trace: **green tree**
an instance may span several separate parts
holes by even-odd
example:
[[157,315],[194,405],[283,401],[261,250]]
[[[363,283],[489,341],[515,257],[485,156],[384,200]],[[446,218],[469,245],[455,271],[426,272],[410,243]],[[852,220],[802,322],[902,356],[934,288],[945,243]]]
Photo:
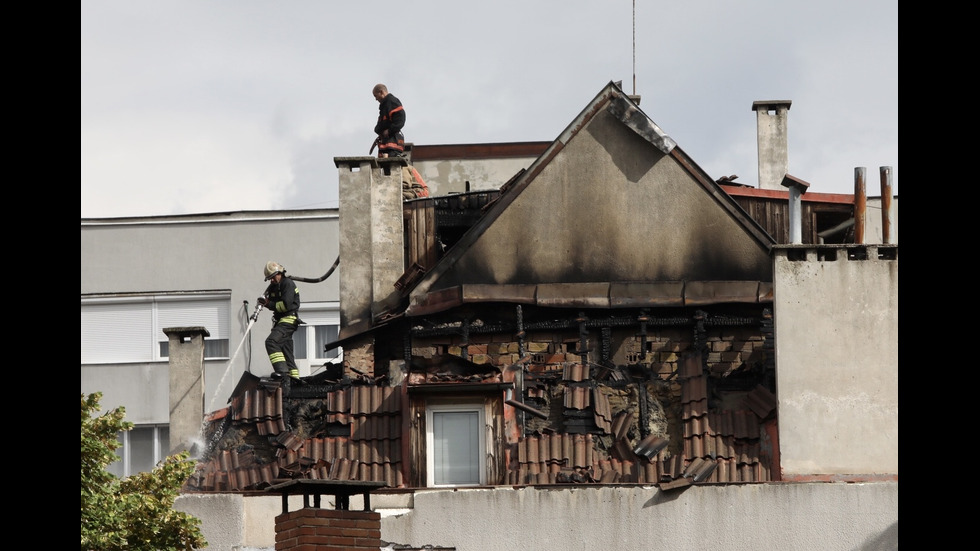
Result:
[[194,464],[185,452],[168,457],[150,472],[143,472],[120,480],[105,468],[119,458],[114,451],[121,446],[117,436],[120,431],[132,429],[133,424],[124,420],[125,410],[122,406],[96,417],[102,394],[98,392],[89,395],[81,394],[81,551],[189,551],[206,547],[207,543],[200,532],[200,520],[188,514],[174,510],[173,505],[182,485],[194,471]]

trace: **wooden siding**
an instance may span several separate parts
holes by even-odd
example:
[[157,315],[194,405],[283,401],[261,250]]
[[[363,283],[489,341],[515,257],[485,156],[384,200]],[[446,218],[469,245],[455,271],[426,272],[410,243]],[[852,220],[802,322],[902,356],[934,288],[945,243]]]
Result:
[[[790,244],[789,229],[789,204],[785,199],[733,196],[735,200],[747,214],[759,224],[779,244]],[[802,201],[802,244],[819,244],[820,240],[818,234],[839,224],[853,217],[853,205],[849,204]],[[840,241],[828,240],[828,244]]]
[[405,269],[407,270],[416,263],[427,271],[432,268],[438,260],[436,234],[436,216],[434,199],[412,201],[404,203],[403,216],[405,227]]

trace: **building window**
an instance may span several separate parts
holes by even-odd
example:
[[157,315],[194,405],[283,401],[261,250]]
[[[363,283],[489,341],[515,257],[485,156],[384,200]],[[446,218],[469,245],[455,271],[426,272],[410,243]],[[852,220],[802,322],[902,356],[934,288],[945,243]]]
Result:
[[297,366],[302,374],[316,375],[327,363],[338,363],[342,361],[342,348],[334,347],[328,350],[326,347],[338,339],[340,324],[339,303],[335,302],[302,303],[299,314],[300,319],[304,322],[294,334],[294,350]]
[[426,409],[426,449],[427,483],[428,487],[483,485],[486,479],[485,462],[486,450],[484,406],[481,402],[465,404],[429,404]]
[[230,320],[230,293],[186,293],[177,295],[136,295],[116,297],[84,297],[81,301],[81,364],[103,364],[165,361],[169,359],[169,338],[162,330],[173,327],[205,327],[210,335],[205,338],[205,359],[227,359],[229,354]]
[[169,425],[136,425],[131,430],[119,432],[118,439],[122,446],[115,451],[120,459],[107,466],[107,471],[120,478],[124,478],[140,472],[149,472],[162,460],[167,456],[166,451],[169,446]]
[[[204,355],[205,359],[222,359],[229,357],[229,343],[228,339],[215,339],[205,338],[204,345]],[[159,342],[160,348],[160,357],[169,359],[169,339]]]

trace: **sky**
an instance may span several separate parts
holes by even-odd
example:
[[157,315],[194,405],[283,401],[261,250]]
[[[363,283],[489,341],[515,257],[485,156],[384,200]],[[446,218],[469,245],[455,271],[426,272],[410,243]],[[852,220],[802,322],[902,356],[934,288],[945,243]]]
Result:
[[867,196],[880,196],[880,166],[892,167],[892,194],[898,194],[898,3],[894,0],[705,0],[694,2],[635,0],[498,0],[492,3],[445,0],[338,2],[323,0],[234,0],[143,2],[128,0],[81,1],[81,218],[102,218],[338,207],[338,171],[333,158],[368,155],[379,108],[370,91],[383,82],[406,107],[405,141],[418,145],[553,141],[609,82],[621,81],[624,92],[641,96],[640,108],[714,179],[735,174],[739,184],[758,186],[755,100],[788,100],[788,173],[811,184],[808,192],[853,193],[856,167],[865,167]]

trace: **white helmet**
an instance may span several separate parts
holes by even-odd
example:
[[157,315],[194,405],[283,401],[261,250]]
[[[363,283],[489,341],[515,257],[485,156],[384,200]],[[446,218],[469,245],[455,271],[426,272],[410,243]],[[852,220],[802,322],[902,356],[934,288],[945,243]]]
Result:
[[270,280],[275,274],[280,273],[284,273],[285,269],[279,264],[273,261],[269,261],[266,265],[264,269],[265,280]]

